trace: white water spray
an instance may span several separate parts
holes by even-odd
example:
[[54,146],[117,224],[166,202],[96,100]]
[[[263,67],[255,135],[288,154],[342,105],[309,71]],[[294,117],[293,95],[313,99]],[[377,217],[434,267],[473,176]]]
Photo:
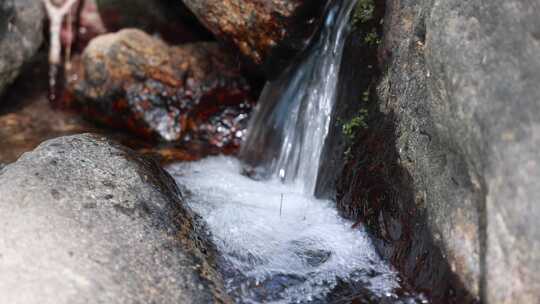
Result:
[[351,229],[353,223],[340,217],[332,202],[315,199],[300,192],[295,188],[278,180],[256,181],[240,174],[241,165],[238,160],[228,157],[214,157],[197,162],[172,165],[168,169],[182,189],[189,206],[204,219],[213,241],[222,257],[220,265],[226,281],[227,290],[241,303],[303,303],[317,300],[325,302],[325,297],[342,281],[358,284],[378,297],[391,293],[398,286],[396,274],[380,259],[363,228]]

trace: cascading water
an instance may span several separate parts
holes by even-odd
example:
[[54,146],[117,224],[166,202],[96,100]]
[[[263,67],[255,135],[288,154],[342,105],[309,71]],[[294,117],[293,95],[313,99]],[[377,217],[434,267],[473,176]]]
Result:
[[350,14],[357,0],[342,0],[335,3],[330,9],[318,39],[304,58],[287,70],[284,75],[277,80],[267,84],[263,92],[251,123],[247,140],[242,149],[241,156],[247,163],[267,175],[272,175],[286,182],[296,183],[307,194],[314,194],[323,145],[329,130],[331,116],[336,98],[337,81],[345,42],[349,29]]
[[168,169],[180,186],[190,207],[203,218],[211,233],[211,238],[221,255],[219,265],[223,274],[227,291],[236,298],[238,303],[327,303],[326,297],[341,283],[354,284],[359,290],[368,289],[371,295],[382,297],[393,292],[398,286],[396,274],[380,260],[364,230],[360,228],[352,229],[353,223],[341,218],[331,201],[317,200],[278,180],[256,181],[240,174],[241,165],[238,160],[228,157],[212,157],[199,162],[174,165]]
[[336,0],[329,8],[326,21],[318,39],[311,47],[302,60],[288,70],[282,77],[266,86],[253,119],[248,140],[242,151],[242,159],[250,166],[268,177],[264,180],[254,180],[242,174],[244,164],[231,157],[213,157],[198,162],[173,165],[168,168],[183,191],[186,202],[203,219],[220,254],[219,263],[229,293],[240,303],[327,303],[337,291],[343,292],[344,286],[354,286],[354,291],[362,290],[378,299],[393,297],[395,289],[399,287],[397,275],[379,257],[362,227],[352,228],[353,223],[340,217],[331,201],[319,200],[313,196],[323,145],[328,131],[336,93],[338,74],[350,15],[357,0]]

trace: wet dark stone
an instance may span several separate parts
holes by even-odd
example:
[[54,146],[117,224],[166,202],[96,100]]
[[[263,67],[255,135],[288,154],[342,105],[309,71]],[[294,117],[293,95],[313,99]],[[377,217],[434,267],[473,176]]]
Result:
[[297,275],[287,274],[276,274],[268,276],[268,278],[262,281],[258,282],[252,279],[241,276],[237,276],[229,281],[228,286],[235,286],[229,289],[229,293],[236,298],[237,303],[250,303],[253,301],[263,303],[273,301],[278,301],[283,299],[282,293],[286,288],[303,283],[306,279]]
[[40,0],[4,0],[0,2],[0,95],[3,95],[6,87],[12,83],[19,74],[24,64],[29,62],[41,45],[43,37],[42,37],[44,14]]
[[[380,296],[374,294],[369,290],[370,286],[362,281],[354,282],[339,281],[337,286],[330,295],[323,299],[320,299],[310,302],[310,304],[322,304],[326,303],[347,304],[353,303],[354,304],[423,304],[430,303],[423,294],[415,295],[405,290],[397,290],[393,293],[387,294]],[[376,273],[372,270],[372,274],[368,273],[367,275],[376,275]]]
[[331,256],[332,252],[322,249],[314,247],[318,244],[311,240],[299,240],[293,242],[295,247],[300,249],[294,253],[298,256],[303,259],[308,266],[315,267],[319,266],[326,262]]
[[[234,95],[221,88],[204,97],[193,110],[194,115],[189,118],[191,128],[192,126],[191,138],[207,143],[212,146],[217,147],[226,152],[232,152],[239,148],[243,142],[247,134],[247,129],[251,112],[254,107],[254,98],[241,93]],[[215,104],[215,99],[219,100],[219,103]]]
[[302,257],[309,266],[313,267],[317,267],[323,264],[330,259],[332,253],[329,251],[318,249],[320,250],[307,250],[297,254]]

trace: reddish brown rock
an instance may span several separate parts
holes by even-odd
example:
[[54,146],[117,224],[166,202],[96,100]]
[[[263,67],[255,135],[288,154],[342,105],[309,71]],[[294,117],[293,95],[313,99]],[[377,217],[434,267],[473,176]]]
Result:
[[273,76],[286,66],[292,58],[296,54],[304,48],[315,31],[323,13],[327,0],[195,0],[183,0],[198,18],[218,39],[235,45],[245,57],[265,71],[267,75]]
[[[68,101],[90,118],[114,127],[122,127],[143,136],[168,141],[179,141],[186,138],[201,138],[219,147],[240,145],[253,99],[250,95],[250,88],[231,57],[214,43],[199,43],[187,44],[177,47],[170,47],[162,41],[137,30],[131,29],[98,37],[91,42],[79,61],[75,63],[75,69],[68,77]],[[233,113],[231,118],[225,113]]]

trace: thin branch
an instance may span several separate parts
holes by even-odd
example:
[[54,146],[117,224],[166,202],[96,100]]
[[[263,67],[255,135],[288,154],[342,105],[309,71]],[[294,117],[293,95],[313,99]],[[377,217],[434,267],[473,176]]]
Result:
[[73,36],[74,35],[73,30],[73,15],[71,11],[68,11],[67,16],[67,30],[68,32],[67,39],[65,47],[65,68],[68,72],[71,68],[71,56],[72,52]]
[[55,5],[51,0],[42,0],[44,4],[49,18],[50,24],[50,40],[49,60],[50,64],[58,65],[61,61],[61,37],[62,23],[64,18],[69,11],[72,7],[78,0],[67,0],[60,6]]
[[43,0],[44,3],[46,7],[47,11],[50,15],[57,14],[63,16],[65,16],[67,13],[71,8],[78,0],[67,0],[65,3],[60,6],[55,5],[52,1],[53,0]]

